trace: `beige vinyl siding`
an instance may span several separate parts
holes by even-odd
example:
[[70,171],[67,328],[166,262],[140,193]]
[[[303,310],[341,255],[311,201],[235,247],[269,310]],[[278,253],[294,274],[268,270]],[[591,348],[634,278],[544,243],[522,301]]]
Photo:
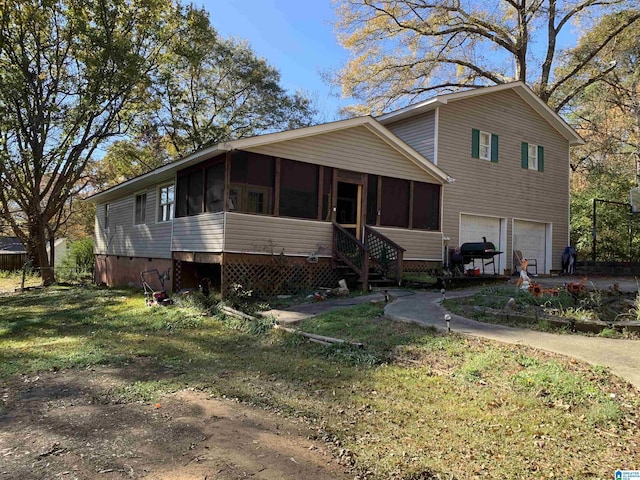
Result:
[[435,145],[435,133],[436,115],[435,111],[431,111],[416,117],[403,120],[390,124],[385,125],[389,130],[430,161],[434,163],[435,157],[434,151]]
[[[521,218],[553,225],[552,253],[553,257],[552,269],[560,269],[561,255],[568,239],[569,197],[569,143],[513,91],[501,91],[493,94],[474,97],[442,106],[439,113],[438,165],[455,178],[455,182],[444,188],[443,234],[452,238],[449,245],[456,246],[459,241],[459,212],[505,218]],[[471,133],[474,128],[482,128],[499,136],[499,158],[497,163],[471,158]],[[521,141],[543,146],[545,155],[544,172],[522,169],[521,164]],[[507,222],[507,246],[511,249],[512,241],[511,222]],[[510,250],[506,261],[511,264]]]
[[171,249],[175,251],[202,252],[222,252],[224,245],[224,212],[217,213],[208,213],[192,216],[175,218],[173,221],[173,237]]
[[307,137],[248,149],[248,150],[268,155],[354,171],[405,179],[439,183],[433,177],[364,127],[358,127],[311,137]]
[[271,254],[276,255],[308,255],[312,252],[317,252],[320,244],[323,248],[318,255],[323,256],[330,256],[332,245],[332,224],[328,222],[265,216],[227,212],[225,236],[225,251],[230,252]]
[[[146,190],[140,191],[110,203],[109,224],[108,230],[104,228],[105,218],[105,204],[98,204],[95,222],[95,253],[135,257],[164,258],[171,258],[171,222],[156,223],[157,187]],[[134,225],[134,207],[136,194],[146,193],[147,197],[146,201],[145,224]]]
[[94,217],[94,253],[99,254],[107,254],[107,244],[108,238],[104,227],[105,221],[105,204],[96,204],[96,213]]
[[383,227],[375,227],[375,230],[386,236],[406,250],[403,255],[404,260],[428,260],[441,261],[443,248],[442,239],[442,234],[439,232],[429,232],[425,231]]

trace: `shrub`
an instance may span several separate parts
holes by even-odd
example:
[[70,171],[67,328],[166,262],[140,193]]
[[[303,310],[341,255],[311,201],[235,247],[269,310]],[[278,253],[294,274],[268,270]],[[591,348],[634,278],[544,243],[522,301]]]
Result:
[[70,243],[67,251],[56,268],[58,279],[65,281],[74,281],[86,276],[91,276],[94,264],[94,243],[92,238],[85,238]]
[[258,313],[269,309],[269,305],[257,301],[253,296],[253,291],[244,287],[242,284],[235,283],[230,286],[228,294],[225,301],[225,304],[230,307],[250,315],[254,316]]

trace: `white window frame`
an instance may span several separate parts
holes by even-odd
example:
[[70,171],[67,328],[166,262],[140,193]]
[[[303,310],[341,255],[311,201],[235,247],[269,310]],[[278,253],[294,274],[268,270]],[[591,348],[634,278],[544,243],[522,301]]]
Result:
[[104,222],[105,230],[107,230],[108,231],[110,227],[109,222],[110,213],[111,207],[111,205],[112,204],[108,203],[104,205]]
[[[147,192],[141,192],[135,194],[134,199],[134,213],[133,211],[134,222],[133,222],[135,226],[147,224],[146,223],[147,197]],[[138,199],[143,197],[143,207],[140,212],[142,217],[138,218]]]
[[530,144],[528,144],[528,169],[537,171],[538,169],[538,145]]
[[[156,219],[157,223],[162,223],[171,222],[175,216],[176,190],[175,183],[168,183],[158,187],[157,198],[158,196],[157,207],[157,217]],[[173,198],[171,202],[163,203],[162,198],[162,193],[164,189],[169,189],[167,188],[173,187]],[[165,207],[168,207],[169,217],[167,220],[165,217]]]
[[492,134],[488,132],[480,131],[479,134],[479,148],[478,153],[480,159],[491,161],[491,148]]

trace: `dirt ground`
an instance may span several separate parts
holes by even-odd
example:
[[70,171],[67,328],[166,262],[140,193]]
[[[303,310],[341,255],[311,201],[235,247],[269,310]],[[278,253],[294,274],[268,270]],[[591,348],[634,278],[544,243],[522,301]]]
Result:
[[83,371],[50,372],[32,377],[24,376],[10,383],[0,384],[0,480],[61,479],[104,480],[125,478],[166,479],[345,479],[354,477],[331,456],[329,443],[324,442],[307,423],[283,418],[275,413],[246,406],[230,400],[211,399],[205,392],[183,391],[166,396],[157,404],[130,403],[116,404],[105,401],[107,391],[125,383],[127,374],[119,369],[96,368]]

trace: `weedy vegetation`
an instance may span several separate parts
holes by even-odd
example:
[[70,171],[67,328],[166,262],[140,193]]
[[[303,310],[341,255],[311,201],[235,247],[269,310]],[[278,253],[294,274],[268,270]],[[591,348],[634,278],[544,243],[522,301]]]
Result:
[[[611,291],[589,290],[579,297],[560,289],[555,296],[547,295],[537,297],[526,291],[515,290],[513,285],[482,287],[476,294],[467,297],[443,300],[443,306],[454,313],[488,323],[495,323],[547,332],[566,333],[575,331],[575,325],[581,323],[605,322],[608,326],[599,335],[610,338],[638,337],[615,323],[620,320],[634,320],[638,318],[637,308],[640,303],[640,295],[633,296],[633,301],[628,295],[616,290]],[[510,299],[514,300],[510,309],[505,309]],[[565,324],[554,322],[555,319],[562,320]]]
[[443,335],[415,325],[390,322],[382,317],[383,304],[365,304],[315,317],[297,326],[305,331],[363,343],[363,349],[346,344],[327,346],[313,344],[273,327],[272,318],[254,324],[230,320],[216,314],[216,300],[194,296],[171,307],[147,307],[138,291],[58,287],[0,298],[0,382],[39,372],[103,366],[144,366],[144,374],[106,393],[100,403],[158,402],[165,393],[187,388],[201,390],[306,420],[313,437],[332,443],[337,459],[362,479],[483,478],[609,478],[614,468],[640,464],[640,404],[636,391],[604,370],[519,346],[510,346],[454,335]]

